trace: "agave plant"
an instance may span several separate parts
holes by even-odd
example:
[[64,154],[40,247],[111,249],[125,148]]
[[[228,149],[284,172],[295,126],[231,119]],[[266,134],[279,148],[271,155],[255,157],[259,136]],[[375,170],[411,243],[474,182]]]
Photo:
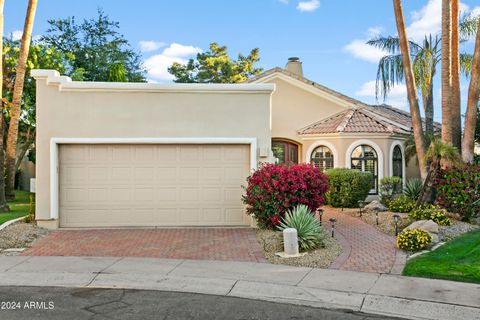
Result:
[[415,201],[417,201],[418,197],[419,197],[423,187],[423,184],[420,178],[412,178],[407,181],[403,191],[406,196],[411,199]]
[[322,228],[318,220],[314,216],[314,215],[306,205],[297,205],[294,209],[287,211],[283,220],[277,227],[279,230],[283,230],[287,228],[295,228],[297,231],[299,246],[300,250],[303,251],[313,250],[319,246],[323,238],[323,233]]

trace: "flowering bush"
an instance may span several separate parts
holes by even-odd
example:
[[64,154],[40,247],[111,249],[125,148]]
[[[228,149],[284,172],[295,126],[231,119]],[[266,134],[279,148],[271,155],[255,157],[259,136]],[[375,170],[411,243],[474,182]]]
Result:
[[401,195],[394,198],[389,202],[388,207],[389,211],[393,212],[408,213],[414,209],[416,204],[413,200],[404,195]]
[[425,248],[430,246],[432,239],[429,233],[423,230],[419,229],[404,229],[397,237],[397,244],[398,248],[405,250],[412,251],[417,251]]
[[459,213],[463,220],[467,220],[480,214],[480,166],[468,164],[462,167],[452,167],[445,169],[439,169],[434,181],[434,186],[437,191],[437,204],[451,212]]
[[446,209],[441,209],[433,205],[422,205],[409,213],[409,217],[414,220],[432,220],[440,225],[447,225],[445,226],[451,225],[451,221],[446,215]]
[[332,205],[333,207],[352,208],[358,207],[358,201],[364,201],[368,195],[374,182],[372,173],[364,172],[354,169],[336,168],[334,169],[330,169],[326,172],[329,179],[330,186],[330,190],[326,195],[328,204]]
[[246,179],[248,183],[246,189],[246,193],[242,198],[243,202],[247,205],[247,214],[253,215],[260,228],[271,228],[280,224],[287,211],[292,209],[299,204],[304,204],[313,212],[319,207],[324,204],[324,196],[328,189],[328,178],[317,168],[309,164],[301,164],[288,166],[272,164],[265,164]]

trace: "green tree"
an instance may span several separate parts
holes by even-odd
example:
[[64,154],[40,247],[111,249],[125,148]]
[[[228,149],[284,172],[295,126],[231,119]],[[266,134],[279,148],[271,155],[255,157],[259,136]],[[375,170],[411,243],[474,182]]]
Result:
[[175,76],[174,82],[179,83],[239,83],[244,82],[249,78],[262,72],[262,68],[256,68],[255,65],[259,60],[259,48],[253,49],[247,57],[239,53],[237,60],[232,60],[228,54],[226,46],[220,46],[216,43],[211,43],[209,51],[197,54],[196,60],[191,59],[185,64],[174,63],[167,71]]
[[145,76],[146,72],[142,65],[141,55],[133,50],[129,43],[119,31],[119,23],[112,20],[99,8],[97,18],[86,19],[80,24],[76,22],[74,17],[70,17],[63,19],[53,20],[49,20],[50,27],[41,40],[46,44],[56,49],[64,54],[72,54],[76,58],[73,62],[72,70],[83,71],[76,74],[82,76],[80,80],[89,81],[113,81],[146,82]]

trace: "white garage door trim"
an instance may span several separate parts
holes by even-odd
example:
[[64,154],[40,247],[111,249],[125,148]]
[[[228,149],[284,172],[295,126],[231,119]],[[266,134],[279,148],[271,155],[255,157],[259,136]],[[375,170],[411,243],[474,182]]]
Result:
[[57,220],[59,216],[59,153],[58,148],[60,144],[246,144],[250,145],[250,169],[254,171],[257,167],[257,138],[60,138],[56,137],[50,139],[50,198],[51,204],[50,217]]

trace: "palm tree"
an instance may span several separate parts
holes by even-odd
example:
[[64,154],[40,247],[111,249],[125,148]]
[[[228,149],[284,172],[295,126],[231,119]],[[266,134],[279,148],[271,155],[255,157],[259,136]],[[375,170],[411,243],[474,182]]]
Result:
[[459,0],[452,0],[452,26],[451,42],[452,58],[451,63],[452,85],[452,91],[451,89],[452,97],[451,122],[452,134],[452,144],[461,152],[462,139],[461,114],[460,80],[460,61],[459,46],[460,42],[459,13]]
[[473,163],[474,157],[475,131],[476,130],[478,113],[478,105],[480,93],[480,23],[477,23],[477,29],[474,53],[472,61],[471,77],[468,94],[467,108],[465,116],[465,123],[462,150],[462,155],[465,162]]
[[22,37],[16,74],[11,107],[11,116],[8,131],[6,151],[6,195],[7,199],[15,199],[14,187],[15,179],[16,151],[18,134],[18,130],[21,113],[21,104],[26,68],[26,64],[30,47],[33,26],[37,4],[37,0],[29,0]]
[[[436,73],[436,68],[441,59],[440,40],[437,36],[430,35],[425,37],[424,41],[420,44],[413,41],[409,41],[410,53],[413,60],[413,71],[416,85],[422,96],[423,104],[425,115],[425,133],[433,135],[434,131],[433,122],[434,115],[433,94],[433,79]],[[403,61],[400,46],[400,39],[397,37],[379,37],[368,41],[367,44],[391,53],[381,58],[378,66],[376,84],[376,95],[377,99],[381,95],[385,101],[390,90],[397,84],[403,82],[404,78]]]
[[453,143],[452,128],[452,72],[452,44],[451,40],[452,32],[452,10],[451,0],[442,0],[442,71],[441,80],[442,102],[442,141],[446,143]]
[[[3,128],[4,120],[3,118],[4,110],[3,94],[2,87],[3,81],[0,81],[0,147],[0,166],[0,212],[5,212],[10,210],[6,201],[5,192],[5,174],[4,176],[5,168],[5,155],[3,147],[4,139],[4,126]],[[4,13],[3,15],[4,7],[4,0],[0,0],[0,39],[3,39],[4,21]],[[0,79],[3,79],[3,59],[0,59]],[[0,52],[3,56],[3,41],[0,41]]]
[[396,21],[399,38],[400,50],[402,54],[403,68],[407,90],[408,97],[410,108],[410,112],[412,116],[412,124],[414,135],[417,154],[419,161],[420,172],[422,179],[426,179],[427,175],[427,167],[425,159],[425,152],[426,152],[424,135],[423,130],[416,88],[415,79],[413,72],[410,51],[409,43],[407,38],[405,25],[401,0],[393,0]]

